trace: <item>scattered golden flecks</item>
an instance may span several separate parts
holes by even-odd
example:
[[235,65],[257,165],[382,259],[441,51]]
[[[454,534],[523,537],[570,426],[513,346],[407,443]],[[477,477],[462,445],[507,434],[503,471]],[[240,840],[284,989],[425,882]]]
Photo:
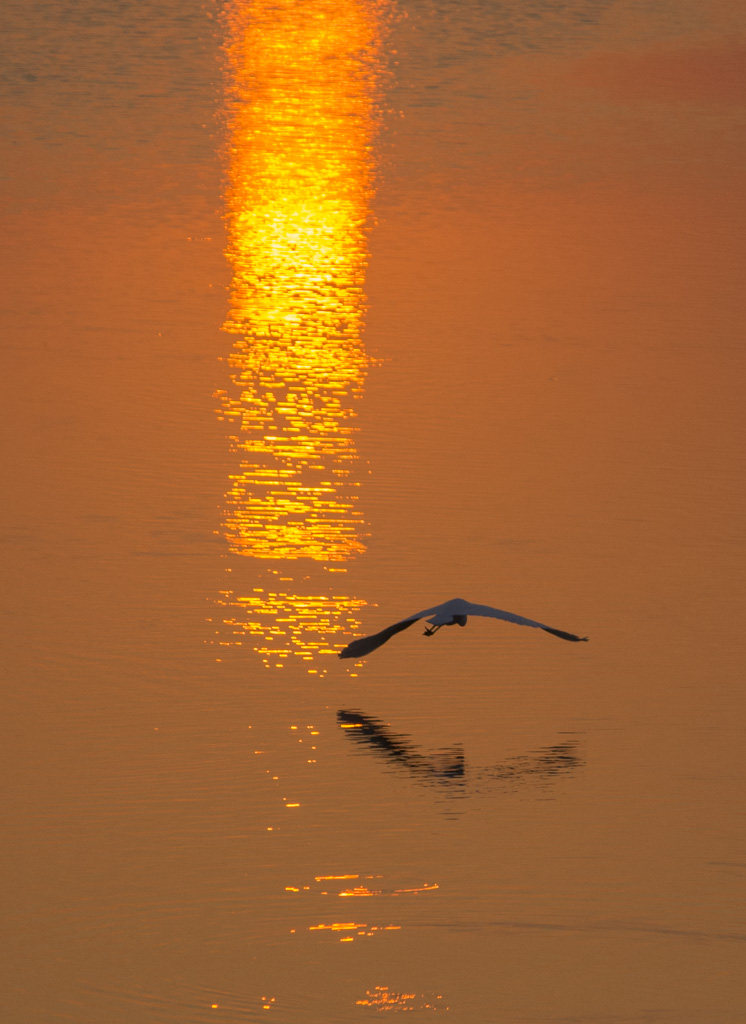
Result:
[[309,931],[328,930],[334,931],[355,930],[368,927],[367,925],[363,925],[353,922],[346,922],[344,923],[338,922],[330,924],[322,924],[311,926],[309,926]]
[[430,995],[392,991],[386,986],[376,986],[373,990],[366,991],[366,999],[356,1000],[356,1005],[370,1007],[380,1011],[391,1011],[396,1012],[422,1010],[437,1010],[446,1011],[450,1008],[444,1003],[442,995],[436,994]]
[[366,606],[365,600],[337,594],[302,594],[268,589],[241,596],[230,590],[222,590],[216,602],[223,607],[223,627],[229,631],[232,644],[240,645],[248,640],[267,666],[283,667],[279,660],[293,656],[307,662],[307,673],[322,676],[328,671],[325,667],[314,667],[313,662],[316,657],[336,654],[355,636],[360,634],[359,610]]
[[[386,886],[382,884],[384,876],[376,875],[342,874],[314,876],[313,885],[303,885],[302,890],[313,894],[326,897],[333,896],[345,898],[355,897],[370,898],[377,897],[381,898],[407,896],[416,896],[422,893],[433,892],[439,889],[438,883],[423,882],[415,885]],[[328,884],[338,882],[356,882],[357,885],[339,888]],[[290,885],[285,887],[286,892],[301,892],[301,885]]]
[[[361,880],[368,882],[379,881],[384,877],[379,875],[340,874],[315,876],[313,884],[303,886],[302,890],[312,896],[339,896],[348,895],[393,896],[405,893],[420,892],[435,886],[424,886],[409,888],[369,889],[362,885],[351,889],[331,892],[325,887],[330,883]],[[345,920],[319,923],[308,927],[309,932],[327,934],[336,938],[340,941],[352,941],[357,939],[370,938],[387,932],[402,931],[401,925],[385,921],[374,923]],[[286,892],[301,895],[300,885],[290,885],[285,887]],[[340,936],[336,933],[345,933]]]
[[339,897],[369,897],[389,895],[417,894],[423,892],[437,890],[439,887],[437,883],[429,884],[425,883],[418,887],[384,890],[386,889],[371,889],[366,886],[359,886],[339,892]]
[[268,1010],[273,1009],[276,1001],[276,997],[271,997],[261,996],[262,1010]]
[[310,932],[356,932],[355,936],[347,935],[341,937],[338,941],[352,941],[356,938],[372,937],[381,932],[397,930],[402,930],[400,925],[370,925],[366,923],[350,922],[334,922],[332,923],[323,923],[307,927]]

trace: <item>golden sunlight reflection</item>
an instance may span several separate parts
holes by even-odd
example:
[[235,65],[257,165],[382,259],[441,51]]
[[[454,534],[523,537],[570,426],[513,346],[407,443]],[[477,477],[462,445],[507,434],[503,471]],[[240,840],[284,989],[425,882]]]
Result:
[[[409,884],[389,885],[381,884],[384,876],[378,875],[345,874],[341,875],[315,876],[312,884],[290,886],[285,886],[285,892],[292,893],[327,896],[335,896],[344,898],[355,897],[378,897],[412,895],[439,890],[439,884],[428,882],[413,882]],[[339,885],[340,882],[345,883],[357,882],[355,885],[345,884]]]
[[392,991],[388,986],[376,986],[371,990],[367,990],[365,999],[356,1000],[356,1005],[370,1007],[379,1011],[403,1012],[421,1010],[441,1010],[446,1011],[450,1008],[443,1002],[443,996],[439,994],[431,994],[433,995],[399,992]]
[[232,88],[228,202],[229,241],[227,254],[233,270],[230,311],[225,327],[237,336],[229,359],[231,390],[220,393],[221,413],[235,430],[231,440],[241,460],[226,496],[225,535],[233,552],[260,558],[343,561],[363,551],[364,521],[357,504],[359,480],[355,479],[354,400],[361,394],[367,361],[361,340],[367,250],[365,233],[373,184],[371,148],[376,129],[376,94],[380,48],[380,8],[362,0],[310,0],[302,5],[258,0],[250,5],[236,1],[229,9],[230,37],[226,48]]
[[[237,335],[229,359],[230,385],[219,393],[219,416],[231,426],[231,445],[239,460],[226,493],[222,530],[232,554],[270,560],[310,559],[328,569],[365,551],[365,520],[358,504],[360,477],[355,439],[354,404],[362,393],[368,363],[361,337],[365,304],[363,288],[367,256],[366,230],[373,187],[372,145],[377,129],[384,0],[252,0],[234,0],[227,7],[226,65],[229,79],[228,256],[233,272],[226,330]],[[365,602],[333,594],[307,594],[274,585],[242,596],[226,588],[222,603],[229,609],[227,643],[251,639],[267,664],[277,665],[293,653],[307,659],[340,648],[324,639],[355,626],[350,614]]]
[[359,630],[360,621],[356,613],[367,603],[363,600],[338,594],[304,594],[293,591],[272,589],[268,586],[253,588],[252,593],[242,596],[230,590],[221,591],[216,603],[223,608],[223,629],[219,635],[228,637],[218,642],[232,645],[251,644],[267,667],[281,667],[291,658],[299,658],[309,663],[308,672],[312,674],[325,674],[325,670],[312,667],[315,656],[334,654],[346,644],[350,635]]
[[336,938],[336,933],[355,933],[339,935],[338,942],[351,942],[358,938],[368,938],[384,932],[401,931],[401,925],[370,925],[366,923],[348,922],[335,922],[331,923],[322,923],[308,927],[309,932],[331,933]]
[[371,889],[364,885],[355,886],[337,893],[341,897],[370,897],[388,895],[418,894],[418,893],[437,890],[440,887],[435,883],[430,884],[426,883],[424,885],[408,888],[394,889],[389,890],[383,889]]

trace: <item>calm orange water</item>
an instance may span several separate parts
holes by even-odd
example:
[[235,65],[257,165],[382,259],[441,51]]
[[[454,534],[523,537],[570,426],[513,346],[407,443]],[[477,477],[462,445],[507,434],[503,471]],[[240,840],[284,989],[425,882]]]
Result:
[[[5,873],[3,1019],[16,1024],[193,1024],[266,1020],[295,1024],[342,1024],[400,1012],[462,1024],[742,1024],[746,1017],[743,551],[743,273],[746,14],[725,0],[528,2],[333,0],[126,4],[10,0],[3,13],[10,57],[2,86],[5,181],[2,411],[8,439],[3,470]],[[424,640],[415,626],[359,664],[334,656],[348,641],[457,595],[591,637],[583,646],[486,618]]]

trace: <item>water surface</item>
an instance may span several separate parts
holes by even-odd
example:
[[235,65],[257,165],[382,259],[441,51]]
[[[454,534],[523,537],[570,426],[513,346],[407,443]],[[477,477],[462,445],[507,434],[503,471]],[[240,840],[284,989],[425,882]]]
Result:
[[[725,2],[411,3],[311,0],[306,4],[48,4],[6,4],[7,63],[2,88],[6,208],[3,325],[5,626],[5,1014],[13,1022],[351,1021],[399,1012],[468,1024],[741,1023],[746,1003],[743,634],[743,225],[744,15]],[[425,639],[412,627],[357,666],[334,656],[349,640],[456,595],[507,609],[592,638],[581,645],[487,619]]]

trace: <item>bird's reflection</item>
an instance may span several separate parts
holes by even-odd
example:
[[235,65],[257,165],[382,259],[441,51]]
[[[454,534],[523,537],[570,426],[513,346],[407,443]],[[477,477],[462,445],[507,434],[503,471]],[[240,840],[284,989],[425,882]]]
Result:
[[568,773],[584,764],[577,752],[577,743],[573,741],[566,741],[507,759],[501,763],[479,769],[476,774],[479,780],[492,780],[500,782],[508,782],[527,779],[533,777],[548,781],[553,777]]
[[354,742],[387,758],[404,768],[421,781],[439,784],[459,784],[463,782],[466,769],[463,748],[459,745],[425,754],[404,734],[395,733],[383,722],[357,711],[339,710],[337,714],[338,725],[344,729]]
[[548,782],[559,776],[567,774],[583,766],[584,762],[577,751],[577,741],[569,740],[508,758],[493,765],[481,766],[468,766],[461,744],[426,753],[406,734],[393,731],[389,725],[359,711],[341,709],[337,713],[337,722],[354,743],[367,750],[386,758],[409,773],[418,781],[463,790],[470,783],[477,791],[494,784],[500,787],[526,781]]

